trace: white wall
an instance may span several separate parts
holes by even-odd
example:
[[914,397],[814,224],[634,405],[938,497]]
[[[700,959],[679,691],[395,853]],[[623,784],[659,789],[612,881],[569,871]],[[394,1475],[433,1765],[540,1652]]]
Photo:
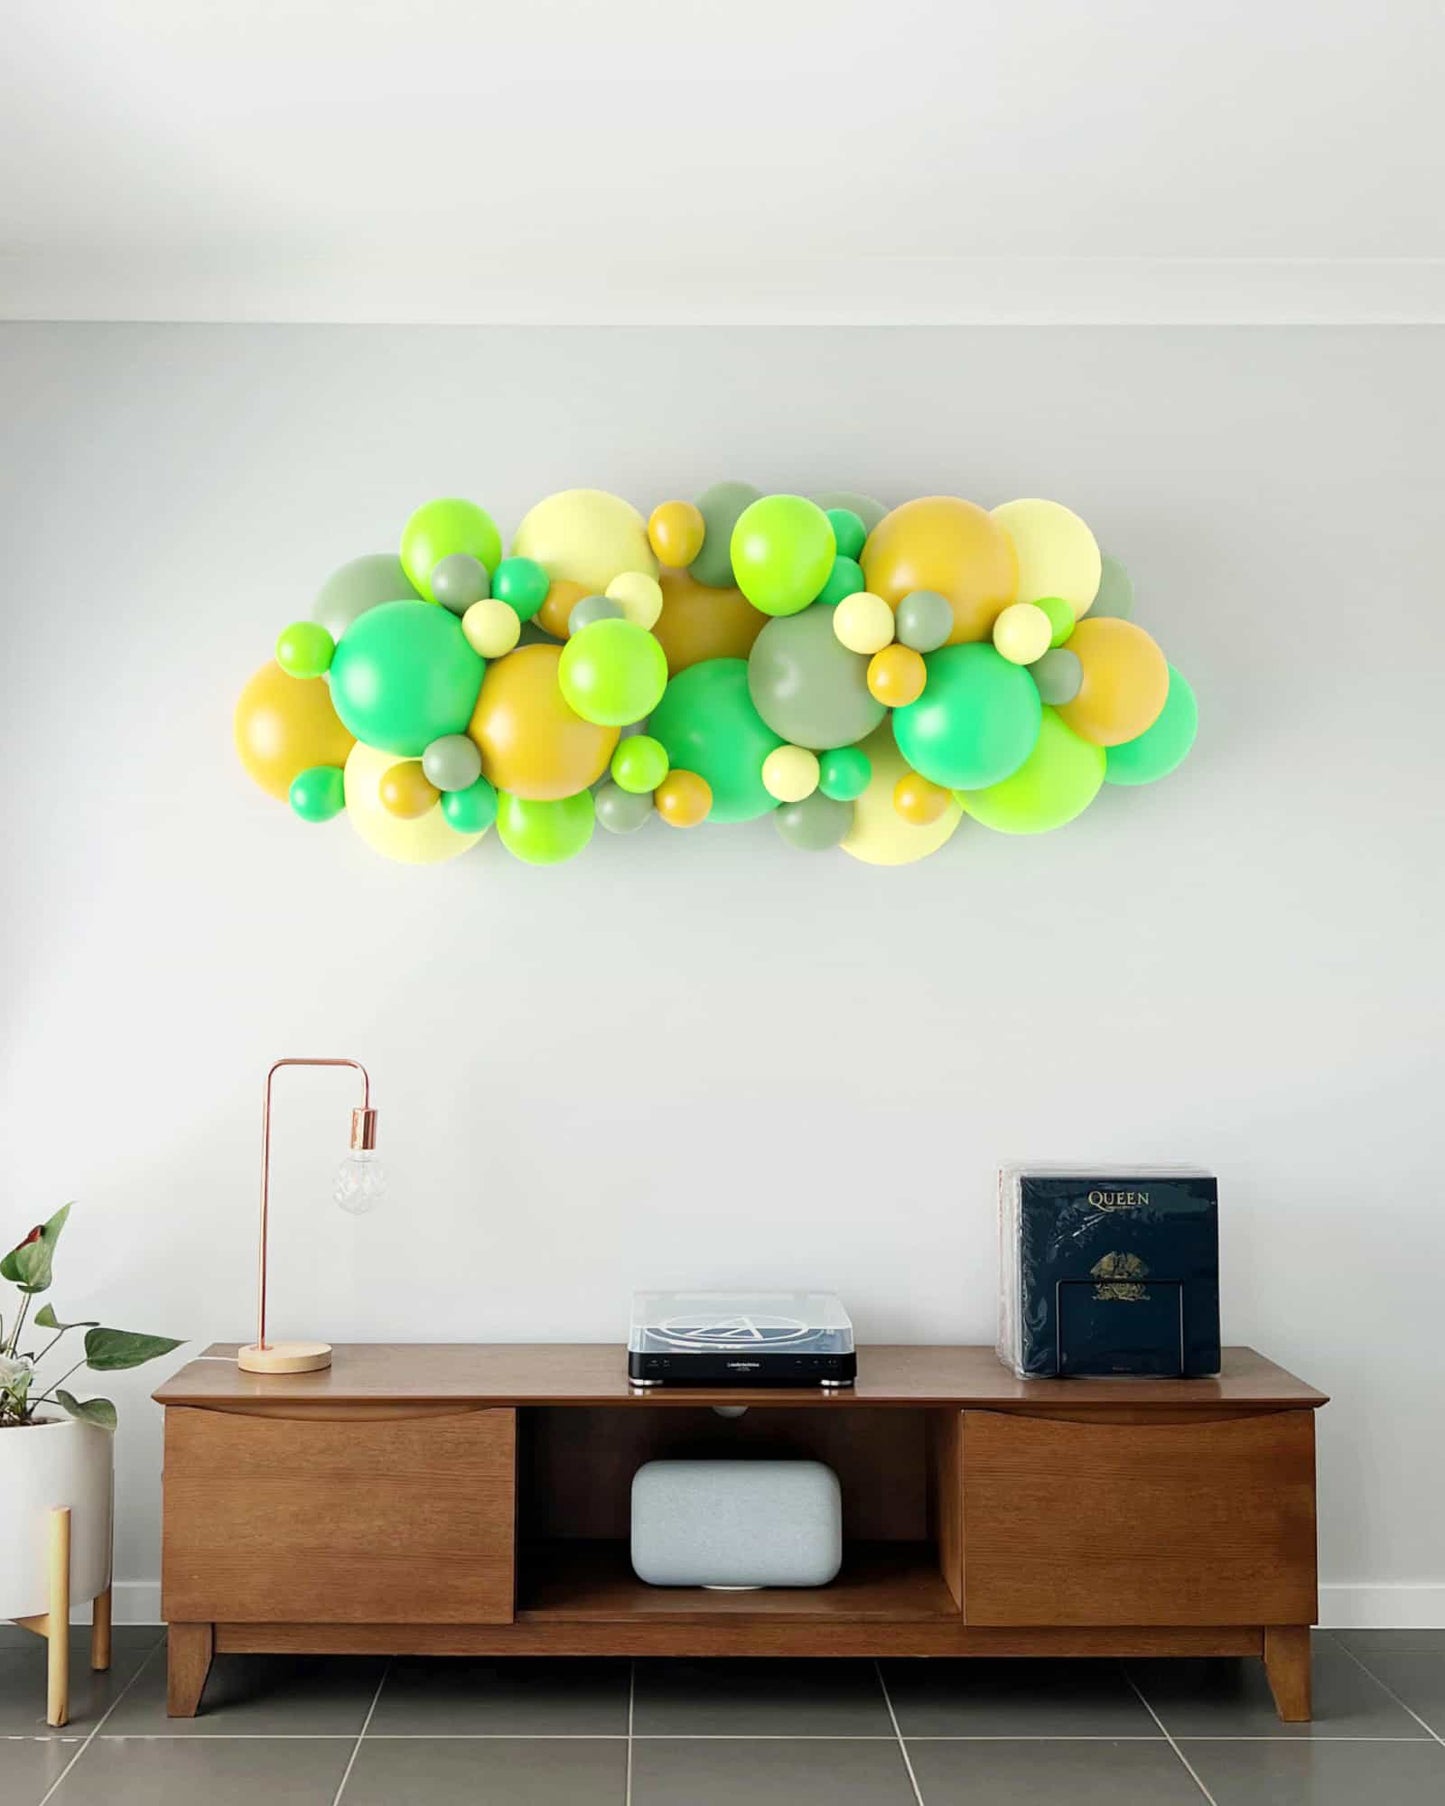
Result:
[[[350,1052],[372,1064],[393,1191],[387,1212],[354,1224],[326,1201],[351,1096],[341,1076],[292,1075],[278,1122],[276,1329],[340,1338],[621,1340],[629,1290],[645,1283],[809,1282],[838,1288],[867,1340],[992,1339],[995,1305],[993,1167],[1003,1157],[1187,1159],[1216,1165],[1223,1187],[1225,1327],[1335,1395],[1321,1422],[1322,1571],[1333,1620],[1445,1622],[1439,1345],[1445,1239],[1433,1141],[1440,997],[1440,335],[1411,329],[480,330],[10,326],[0,330],[4,512],[3,1241],[68,1196],[79,1200],[53,1294],[59,1311],[207,1340],[245,1336],[251,1319],[259,1084],[278,1053]],[[768,824],[597,843],[571,867],[534,872],[492,844],[439,872],[383,864],[341,823],[309,830],[246,783],[230,748],[233,696],[335,563],[394,543],[409,508],[436,493],[475,494],[509,527],[534,499],[573,483],[612,487],[646,507],[730,474],[772,487],[862,486],[892,500],[945,488],[988,502],[1039,492],[1075,505],[1135,574],[1142,618],[1197,687],[1204,723],[1192,762],[1152,790],[1105,793],[1081,824],[1031,843],[964,827],[939,857],[894,873],[785,850]],[[145,1584],[158,1572],[159,1431],[149,1369],[122,1386],[120,1577]]]

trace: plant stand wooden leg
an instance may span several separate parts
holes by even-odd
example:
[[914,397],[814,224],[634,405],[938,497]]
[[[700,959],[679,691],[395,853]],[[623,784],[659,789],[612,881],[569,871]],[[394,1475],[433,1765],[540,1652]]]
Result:
[[214,1645],[213,1624],[208,1623],[171,1623],[168,1628],[168,1716],[190,1718],[197,1713],[212,1661]]
[[109,1585],[92,1601],[92,1612],[90,1660],[92,1671],[107,1671],[111,1664],[112,1642],[112,1591]]
[[48,1671],[47,1721],[51,1727],[64,1726],[69,1720],[69,1646],[71,1515],[69,1508],[57,1507],[50,1513],[48,1610],[47,1617]]
[[1310,1629],[1308,1625],[1268,1626],[1264,1631],[1264,1660],[1268,1680],[1280,1720],[1287,1723],[1308,1722],[1311,1718],[1311,1644]]

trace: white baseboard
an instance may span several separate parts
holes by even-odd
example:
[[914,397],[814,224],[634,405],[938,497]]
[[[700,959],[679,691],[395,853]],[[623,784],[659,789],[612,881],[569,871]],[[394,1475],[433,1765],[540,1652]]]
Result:
[[[1324,1584],[1320,1589],[1320,1623],[1324,1628],[1355,1629],[1412,1629],[1445,1628],[1445,1584],[1422,1583],[1418,1584]],[[147,1625],[160,1623],[160,1581],[116,1581],[113,1591],[113,1617],[116,1624]],[[87,1606],[76,1613],[77,1621],[89,1621]]]

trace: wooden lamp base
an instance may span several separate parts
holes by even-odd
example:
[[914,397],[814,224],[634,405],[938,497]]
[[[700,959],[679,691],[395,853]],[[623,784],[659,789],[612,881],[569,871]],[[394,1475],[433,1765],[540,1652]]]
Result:
[[237,1353],[237,1364],[244,1371],[265,1374],[292,1374],[323,1370],[332,1365],[332,1347],[324,1342],[300,1341],[285,1341],[268,1344],[264,1347],[253,1345],[242,1347]]

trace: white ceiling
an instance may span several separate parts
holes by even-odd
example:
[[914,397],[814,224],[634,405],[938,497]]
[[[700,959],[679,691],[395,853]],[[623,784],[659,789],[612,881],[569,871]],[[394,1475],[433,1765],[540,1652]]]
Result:
[[477,320],[1445,319],[1445,134],[1439,97],[1445,66],[1445,5],[1437,0],[628,0],[9,0],[0,20],[0,313],[9,318]]

